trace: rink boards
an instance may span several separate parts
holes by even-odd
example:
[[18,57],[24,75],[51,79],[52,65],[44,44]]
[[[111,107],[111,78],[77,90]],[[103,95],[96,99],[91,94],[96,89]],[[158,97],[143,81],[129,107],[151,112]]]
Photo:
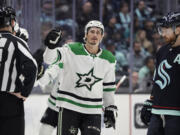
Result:
[[[148,94],[118,94],[115,96],[115,100],[117,107],[118,105],[118,115],[116,127],[116,130],[110,129],[104,129],[102,126],[102,135],[110,135],[108,134],[115,135],[145,135],[147,131],[147,127],[141,122],[140,117],[140,111],[142,107],[144,100],[145,100],[150,97],[149,96]],[[38,133],[40,125],[40,119],[42,116],[47,106],[47,101],[48,95],[31,95],[25,102],[25,109],[26,129],[26,134],[24,135],[38,135]],[[54,134],[52,135],[55,135],[55,131]]]

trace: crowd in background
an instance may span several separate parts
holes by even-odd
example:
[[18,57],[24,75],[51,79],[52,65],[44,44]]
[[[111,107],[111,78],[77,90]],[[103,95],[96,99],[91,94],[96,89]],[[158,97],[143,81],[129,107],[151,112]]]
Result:
[[[133,52],[130,52],[130,26],[131,22],[130,9],[130,0],[103,0],[102,17],[102,21],[105,27],[105,31],[104,38],[100,46],[112,52],[115,56],[117,60],[117,65],[116,69],[117,81],[124,75],[129,76],[130,70],[132,73],[132,84],[134,92],[151,92],[152,81],[154,70],[154,66],[155,62],[154,57],[158,49],[162,46],[163,42],[160,36],[155,30],[155,23],[159,13],[154,14],[155,10],[154,8],[147,5],[145,0],[140,0],[135,2],[134,9],[134,35]],[[55,26],[61,26],[63,34],[63,40],[62,44],[73,41],[72,33],[72,27],[75,26],[76,34],[75,42],[83,42],[84,32],[84,28],[88,21],[93,20],[99,20],[99,8],[100,0],[76,0],[76,9],[75,20],[73,20],[72,11],[73,5],[71,0],[55,0],[55,8],[51,0],[42,0],[41,5],[41,30],[42,42],[49,31],[49,30]],[[120,88],[120,91],[123,87],[128,88],[129,86],[129,79],[127,78]],[[131,70],[130,68],[130,63],[134,64]],[[55,17],[55,23],[51,20]],[[54,17],[53,12],[55,12],[55,16]]]

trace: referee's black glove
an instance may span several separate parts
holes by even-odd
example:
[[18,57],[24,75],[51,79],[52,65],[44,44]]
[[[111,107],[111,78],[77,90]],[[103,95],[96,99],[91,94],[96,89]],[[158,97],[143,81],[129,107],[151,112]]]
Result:
[[43,76],[45,69],[43,63],[43,56],[44,50],[42,49],[38,49],[33,55],[33,56],[37,63],[38,69],[37,80],[41,78]]
[[104,119],[105,127],[108,128],[113,127],[115,130],[115,126],[117,114],[117,106],[111,105],[107,107],[105,107],[104,115]]
[[151,113],[153,101],[151,100],[146,100],[144,103],[143,108],[141,110],[141,114],[140,118],[141,116],[141,120],[147,127],[150,121],[152,113],[151,115]]
[[52,29],[48,34],[45,39],[44,43],[49,49],[53,49],[57,47],[59,44],[62,38],[62,33],[59,27],[55,27],[57,28]]

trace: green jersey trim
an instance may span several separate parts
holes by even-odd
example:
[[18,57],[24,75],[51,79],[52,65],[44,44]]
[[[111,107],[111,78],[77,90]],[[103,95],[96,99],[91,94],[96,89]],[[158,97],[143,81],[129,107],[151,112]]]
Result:
[[83,45],[80,43],[71,43],[73,44],[69,44],[69,46],[72,52],[76,55],[88,55],[88,54],[84,49]]
[[57,104],[55,103],[49,98],[48,99],[49,103],[50,103],[54,106]]
[[58,64],[59,68],[63,69],[63,63],[60,63]]
[[107,50],[103,50],[100,56],[99,57],[99,58],[104,59],[110,62],[111,63],[115,63],[115,59],[116,60],[114,55],[110,52]]
[[102,90],[105,92],[111,92],[116,90],[116,88],[107,88]]
[[56,58],[55,62],[52,63],[52,65],[57,63],[57,62],[61,60],[61,55],[60,51],[57,50],[57,60]]
[[82,104],[72,100],[66,98],[58,97],[57,98],[58,101],[62,101],[67,102],[74,105],[85,108],[102,108],[102,105],[94,105]]
[[167,115],[180,116],[180,111],[174,110],[158,109],[156,109],[152,108],[152,113],[155,114],[163,115]]

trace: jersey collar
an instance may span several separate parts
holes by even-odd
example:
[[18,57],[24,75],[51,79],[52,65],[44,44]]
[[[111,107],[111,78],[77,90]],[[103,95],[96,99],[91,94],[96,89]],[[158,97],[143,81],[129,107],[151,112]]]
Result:
[[102,51],[103,50],[99,47],[98,53],[96,54],[91,54],[86,48],[84,43],[83,46],[83,47],[86,53],[91,56],[94,57],[99,57],[101,55]]

